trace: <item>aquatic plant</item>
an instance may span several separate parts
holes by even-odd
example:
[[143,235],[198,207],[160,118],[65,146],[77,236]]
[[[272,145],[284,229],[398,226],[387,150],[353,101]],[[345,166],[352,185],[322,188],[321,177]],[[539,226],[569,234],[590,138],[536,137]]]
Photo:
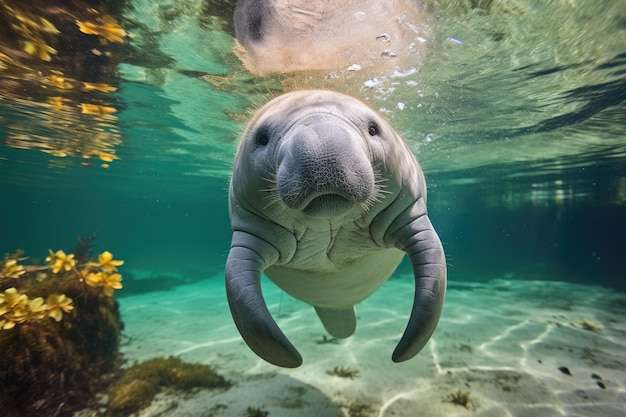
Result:
[[471,408],[470,407],[470,393],[471,392],[458,390],[458,391],[451,393],[448,401],[452,403],[453,404],[461,406],[467,409]]
[[89,260],[92,255],[92,243],[96,236],[96,233],[91,233],[93,234],[84,236],[78,233],[77,239],[77,243],[72,253],[75,253],[75,258],[79,264],[86,264]]
[[[121,275],[116,272],[122,261],[115,260],[110,252],[104,252],[96,261],[78,262],[74,254],[50,250],[46,264],[24,264],[23,251],[5,255],[0,264],[0,362],[0,407],[3,417],[15,417],[27,415],[70,415],[70,411],[85,405],[100,388],[104,376],[118,369],[120,361],[118,349],[122,324],[117,303],[112,296],[113,289],[120,287]],[[97,271],[107,276],[118,275],[105,282],[103,287],[91,287],[83,278],[83,270]]]
[[117,267],[123,265],[124,262],[120,260],[113,260],[113,256],[111,252],[106,251],[98,256],[98,263],[89,263],[97,268],[102,268],[104,272],[110,273],[111,272],[117,271]]
[[317,344],[339,344],[339,340],[337,338],[331,337],[333,338],[329,338],[325,335],[322,335],[322,339],[316,341]]
[[269,414],[269,412],[261,409],[261,408],[252,407],[248,407],[246,410],[246,417],[267,417]]
[[53,294],[49,296],[46,303],[42,297],[38,297],[31,299],[25,294],[19,293],[15,287],[10,287],[0,294],[0,330],[8,330],[14,328],[16,324],[33,320],[40,320],[49,317],[58,322],[61,320],[64,312],[68,313],[73,310],[72,299],[62,294],[61,295]]
[[[50,250],[46,260],[49,266],[26,266],[16,263],[28,258],[22,257],[23,251],[19,251],[14,254],[6,254],[1,266],[0,279],[0,285],[6,279],[17,279],[24,277],[22,287],[28,287],[29,281],[40,283],[49,277],[40,271],[48,269],[54,274],[70,273],[69,280],[73,278],[90,286],[101,289],[102,293],[107,296],[112,296],[113,290],[122,288],[121,281],[122,277],[117,271],[117,267],[122,265],[123,261],[113,259],[113,256],[108,250],[99,255],[98,262],[88,262],[82,266],[82,271],[78,272],[77,267],[77,262],[73,254],[67,254],[62,250],[54,251]],[[16,324],[36,320],[51,318],[58,322],[63,318],[63,313],[70,313],[73,309],[72,299],[64,294],[51,293],[46,295],[46,301],[42,296],[32,299],[25,293],[19,292],[17,287],[4,288],[4,294],[0,294],[0,330],[8,330],[14,328]],[[34,278],[30,275],[37,272]]]
[[122,277],[117,271],[117,267],[123,265],[123,261],[119,260],[113,260],[112,252],[106,251],[98,256],[98,262],[88,262],[82,266],[82,270],[79,273],[76,268],[76,261],[73,254],[67,255],[61,250],[54,253],[50,250],[50,255],[46,259],[50,266],[52,272],[56,274],[62,270],[68,271],[73,271],[81,282],[85,282],[88,286],[102,289],[103,293],[108,296],[112,296],[114,289],[122,289],[121,281]]
[[1,275],[8,278],[18,278],[25,273],[25,269],[23,265],[18,265],[16,259],[5,259],[2,270]]
[[353,368],[341,366],[336,366],[331,369],[326,371],[328,375],[336,376],[344,378],[353,379],[359,376],[359,370]]
[[46,261],[50,264],[51,271],[55,274],[59,273],[61,270],[70,271],[75,267],[76,261],[73,254],[66,255],[64,251],[60,250],[54,253],[50,248],[49,252],[50,256],[46,257]]
[[580,325],[586,330],[597,332],[602,331],[604,328],[601,324],[593,322],[593,321],[584,319],[580,323]]
[[212,367],[207,365],[183,363],[180,359],[173,357],[167,358],[156,358],[133,366],[126,370],[122,376],[109,390],[108,412],[114,416],[127,416],[149,405],[156,394],[165,388],[169,388],[181,391],[188,391],[194,388],[219,388],[226,389],[231,387],[231,383],[216,373]]
[[73,300],[65,295],[63,294],[57,295],[53,294],[48,296],[46,300],[47,312],[48,317],[52,318],[57,322],[61,321],[64,312],[69,313],[75,308],[72,304]]
[[363,417],[371,415],[372,409],[370,405],[363,403],[355,402],[348,405],[341,405],[341,407],[346,409],[348,417]]
[[117,273],[108,274],[102,271],[98,272],[90,272],[83,270],[83,275],[85,283],[91,287],[102,288],[103,292],[108,296],[112,296],[114,289],[122,289],[121,279],[121,275]]

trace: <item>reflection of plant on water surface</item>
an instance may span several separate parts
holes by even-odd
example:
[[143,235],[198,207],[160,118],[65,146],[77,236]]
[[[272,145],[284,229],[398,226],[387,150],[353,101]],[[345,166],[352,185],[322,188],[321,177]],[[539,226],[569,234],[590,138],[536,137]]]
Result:
[[40,150],[56,157],[72,156],[82,158],[84,164],[94,164],[97,159],[103,168],[118,157],[114,149],[121,141],[117,120],[114,93],[118,88],[108,83],[113,77],[117,62],[114,54],[115,44],[123,43],[126,33],[110,13],[119,13],[124,4],[100,4],[97,11],[90,2],[79,0],[69,2],[47,3],[0,0],[0,20],[7,23],[0,30],[0,99],[10,109],[8,116],[0,115],[7,132],[5,143],[12,148]]

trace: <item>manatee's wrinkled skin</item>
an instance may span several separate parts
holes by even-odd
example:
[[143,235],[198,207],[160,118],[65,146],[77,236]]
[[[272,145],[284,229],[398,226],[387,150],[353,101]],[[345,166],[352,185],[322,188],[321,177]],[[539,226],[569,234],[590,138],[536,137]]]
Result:
[[336,70],[357,64],[363,67],[374,66],[379,69],[399,65],[417,65],[423,44],[419,39],[429,31],[423,14],[408,0],[238,0],[234,15],[234,24],[237,41],[235,51],[248,70],[258,75],[283,72],[310,70]]
[[445,256],[439,239],[427,215],[425,182],[422,171],[410,150],[396,132],[374,111],[355,98],[329,91],[311,90],[288,93],[272,100],[258,111],[245,131],[235,159],[229,198],[233,237],[226,267],[226,287],[229,304],[236,325],[248,346],[263,359],[278,366],[297,367],[303,362],[301,356],[278,327],[265,305],[260,286],[262,272],[287,293],[314,306],[326,330],[334,337],[349,337],[357,327],[354,306],[369,296],[389,278],[406,252],[413,266],[415,281],[414,303],[408,325],[392,357],[395,363],[409,359],[422,349],[434,332],[442,310],[446,286]]

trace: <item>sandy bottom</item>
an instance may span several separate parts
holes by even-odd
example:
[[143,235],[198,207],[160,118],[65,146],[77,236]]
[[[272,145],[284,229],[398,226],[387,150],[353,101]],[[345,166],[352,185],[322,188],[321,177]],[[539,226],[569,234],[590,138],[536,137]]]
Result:
[[[129,361],[141,361],[160,356],[175,355],[188,362],[209,363],[236,385],[225,391],[200,390],[192,394],[161,393],[139,416],[207,417],[246,416],[248,407],[257,408],[272,417],[287,416],[433,416],[534,416],[626,416],[626,295],[602,288],[556,282],[499,280],[488,283],[450,284],[442,318],[433,338],[416,358],[400,364],[391,362],[391,354],[405,327],[411,307],[413,288],[411,277],[404,276],[390,281],[358,307],[358,326],[355,336],[337,343],[323,343],[325,333],[312,308],[284,294],[269,282],[264,282],[264,292],[270,310],[286,334],[303,355],[304,365],[294,370],[278,368],[257,358],[242,341],[230,317],[221,276],[168,291],[121,298],[120,302],[125,328],[122,352]],[[352,379],[331,375],[327,371],[337,366],[358,370],[358,375]],[[454,400],[454,394],[470,394],[467,405]]]

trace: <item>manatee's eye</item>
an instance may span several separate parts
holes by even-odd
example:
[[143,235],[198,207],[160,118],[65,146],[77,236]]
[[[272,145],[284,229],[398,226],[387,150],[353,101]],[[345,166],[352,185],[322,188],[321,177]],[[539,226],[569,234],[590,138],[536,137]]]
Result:
[[368,132],[370,136],[376,136],[380,133],[378,125],[375,122],[371,121],[368,126]]
[[258,128],[255,134],[255,144],[258,146],[267,146],[270,140],[270,135],[268,130],[266,126],[260,126],[262,127]]

